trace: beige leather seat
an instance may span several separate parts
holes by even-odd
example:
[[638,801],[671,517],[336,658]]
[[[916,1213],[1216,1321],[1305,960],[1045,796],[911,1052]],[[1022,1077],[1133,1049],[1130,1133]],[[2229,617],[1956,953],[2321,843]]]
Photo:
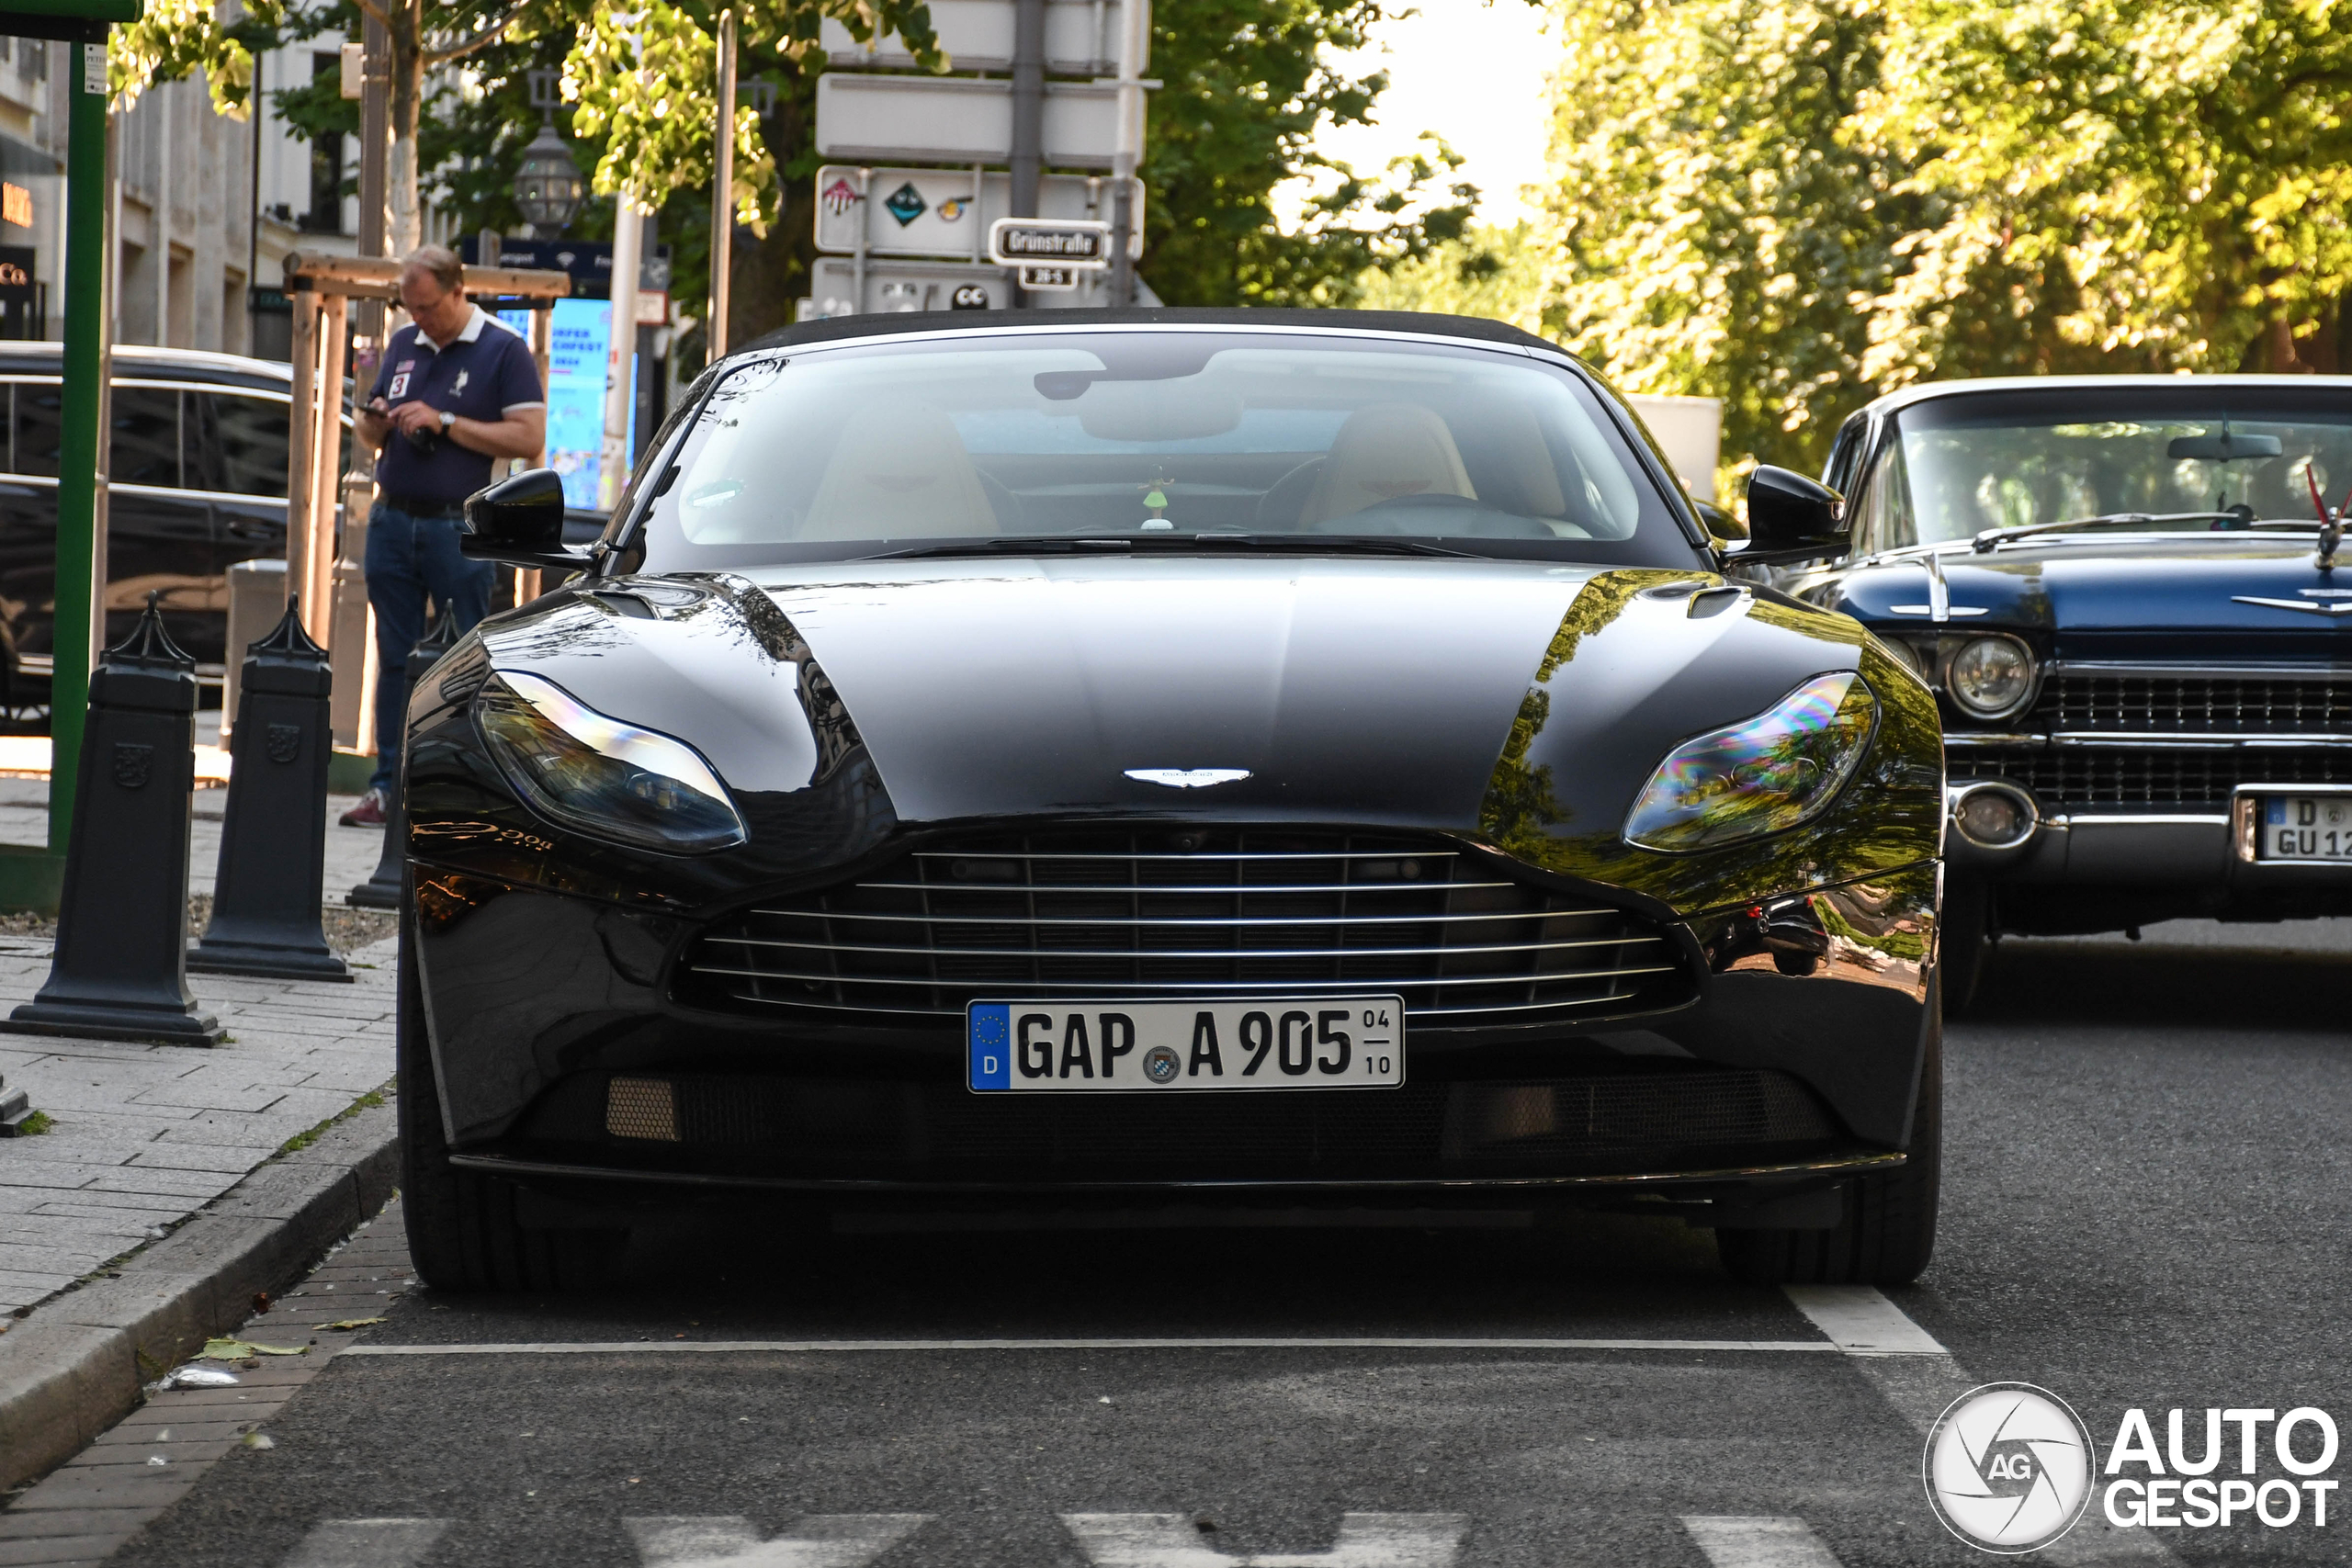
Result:
[[1453,437],[1442,417],[1421,405],[1397,402],[1368,405],[1351,413],[1336,435],[1316,485],[1301,512],[1300,525],[1308,528],[1353,514],[1381,502],[1419,495],[1443,495],[1476,499]]
[[843,434],[813,499],[801,537],[835,539],[989,536],[999,532],[995,513],[951,420],[937,409],[918,408],[861,413]]

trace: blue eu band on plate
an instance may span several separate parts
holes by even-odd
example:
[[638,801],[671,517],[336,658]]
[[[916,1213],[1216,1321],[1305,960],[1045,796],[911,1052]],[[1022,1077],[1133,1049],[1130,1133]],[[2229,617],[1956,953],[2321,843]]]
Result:
[[1404,1083],[1403,1000],[1390,995],[1151,1003],[1070,1000],[974,1002],[967,1010],[968,1085],[976,1092],[1229,1090],[1396,1088]]

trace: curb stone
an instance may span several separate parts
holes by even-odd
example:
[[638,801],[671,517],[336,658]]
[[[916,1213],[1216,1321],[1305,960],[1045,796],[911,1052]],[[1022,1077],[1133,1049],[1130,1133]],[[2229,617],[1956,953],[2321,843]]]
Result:
[[141,1403],[142,1385],[251,1316],[254,1293],[278,1291],[389,1201],[397,1182],[396,1110],[387,1103],[333,1126],[305,1149],[255,1170],[168,1236],[131,1257],[116,1278],[101,1280],[50,1302],[0,1337],[0,1489],[19,1486],[69,1458]]

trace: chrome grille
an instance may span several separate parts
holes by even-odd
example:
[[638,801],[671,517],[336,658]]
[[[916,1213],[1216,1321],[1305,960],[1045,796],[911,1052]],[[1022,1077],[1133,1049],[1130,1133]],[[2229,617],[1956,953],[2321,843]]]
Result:
[[2242,783],[2293,784],[2352,784],[2352,751],[2294,749],[2224,751],[2098,747],[2032,750],[1955,750],[1948,754],[1948,767],[1954,781],[1997,776],[2027,786],[2047,806],[2065,810],[2107,807],[2190,814],[2216,814],[2225,811],[2233,790]]
[[2058,732],[2190,734],[2352,734],[2352,678],[2199,675],[2131,675],[2060,671],[2048,678],[2030,720],[2031,728]]
[[1675,946],[1657,929],[1616,908],[1552,894],[1498,874],[1486,862],[1442,841],[1339,832],[1166,829],[993,837],[910,854],[851,884],[763,903],[715,922],[687,952],[684,969],[700,999],[763,1011],[954,1018],[978,998],[1136,999],[1399,992],[1414,1021],[1461,1026],[1543,1023],[1669,1005],[1690,994]]

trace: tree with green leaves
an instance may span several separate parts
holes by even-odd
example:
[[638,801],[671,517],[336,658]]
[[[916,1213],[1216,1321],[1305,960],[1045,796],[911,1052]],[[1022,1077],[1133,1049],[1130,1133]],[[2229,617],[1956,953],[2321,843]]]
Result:
[[1935,377],[2141,370],[2330,370],[2351,367],[2352,163],[2352,6],[2340,0],[1606,0],[1562,7],[1568,48],[1555,94],[1552,187],[1536,243],[1551,259],[1544,305],[1548,330],[1634,390],[1708,394],[1724,400],[1725,455],[1814,466],[1846,412],[1888,388]]

